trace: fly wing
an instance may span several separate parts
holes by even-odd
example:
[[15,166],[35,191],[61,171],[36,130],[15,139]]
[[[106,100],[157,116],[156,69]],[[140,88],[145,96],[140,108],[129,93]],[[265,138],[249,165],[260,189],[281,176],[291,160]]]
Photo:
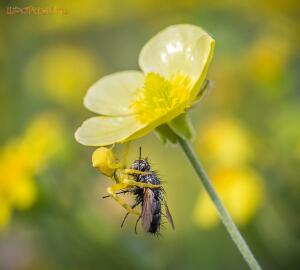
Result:
[[166,217],[170,224],[173,230],[175,230],[175,227],[172,216],[168,207],[166,200],[163,198],[163,202],[165,206]]
[[154,201],[154,195],[151,189],[145,189],[144,195],[144,199],[143,203],[141,216],[142,222],[142,226],[144,231],[147,232],[150,228],[153,217],[154,211],[153,203]]

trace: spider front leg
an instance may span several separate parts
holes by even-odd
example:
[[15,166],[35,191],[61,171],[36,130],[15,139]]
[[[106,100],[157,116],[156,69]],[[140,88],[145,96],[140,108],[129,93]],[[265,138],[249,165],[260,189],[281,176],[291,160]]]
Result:
[[129,179],[124,179],[123,178],[122,183],[128,186],[133,186],[143,188],[159,188],[162,186],[160,185],[154,185],[150,183],[137,182],[137,181]]
[[143,172],[138,170],[132,169],[123,169],[123,173],[133,175],[131,174],[144,175],[148,175],[152,173],[153,172]]
[[108,188],[107,187],[107,191],[114,200],[130,213],[140,216],[140,213],[137,211],[131,208],[131,206],[126,203],[125,200],[117,195],[117,192],[122,189],[127,189],[128,187],[128,185],[124,183],[118,183],[120,184],[115,184]]

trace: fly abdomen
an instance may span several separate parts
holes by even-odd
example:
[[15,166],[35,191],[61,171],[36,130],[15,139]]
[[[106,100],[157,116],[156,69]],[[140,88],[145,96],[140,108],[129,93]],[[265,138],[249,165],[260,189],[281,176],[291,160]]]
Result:
[[153,199],[156,201],[154,203],[155,207],[150,226],[148,230],[148,232],[154,234],[158,234],[160,230],[161,216],[161,205],[160,200]]

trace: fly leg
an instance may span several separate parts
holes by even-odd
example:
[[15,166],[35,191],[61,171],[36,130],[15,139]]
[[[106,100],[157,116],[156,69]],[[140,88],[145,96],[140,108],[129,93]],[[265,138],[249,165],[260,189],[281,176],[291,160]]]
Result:
[[140,222],[141,216],[139,216],[136,222],[135,227],[135,232],[137,235],[137,227],[139,220]]
[[[131,206],[131,209],[133,209],[137,206],[143,201],[141,200],[140,200],[136,202]],[[125,215],[123,220],[121,224],[121,228],[122,228],[124,224],[126,219],[130,213],[131,212],[127,212],[126,215]]]

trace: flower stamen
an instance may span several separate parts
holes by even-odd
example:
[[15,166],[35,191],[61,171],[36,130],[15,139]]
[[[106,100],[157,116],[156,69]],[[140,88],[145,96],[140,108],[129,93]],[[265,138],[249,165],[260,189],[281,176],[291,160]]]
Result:
[[145,79],[143,88],[136,90],[135,98],[129,107],[134,113],[139,121],[143,123],[149,123],[154,121],[164,115],[175,110],[179,107],[182,108],[186,107],[188,103],[189,93],[192,89],[192,85],[190,77],[185,75],[180,74],[174,75],[168,80],[158,74],[154,73],[148,73]]

